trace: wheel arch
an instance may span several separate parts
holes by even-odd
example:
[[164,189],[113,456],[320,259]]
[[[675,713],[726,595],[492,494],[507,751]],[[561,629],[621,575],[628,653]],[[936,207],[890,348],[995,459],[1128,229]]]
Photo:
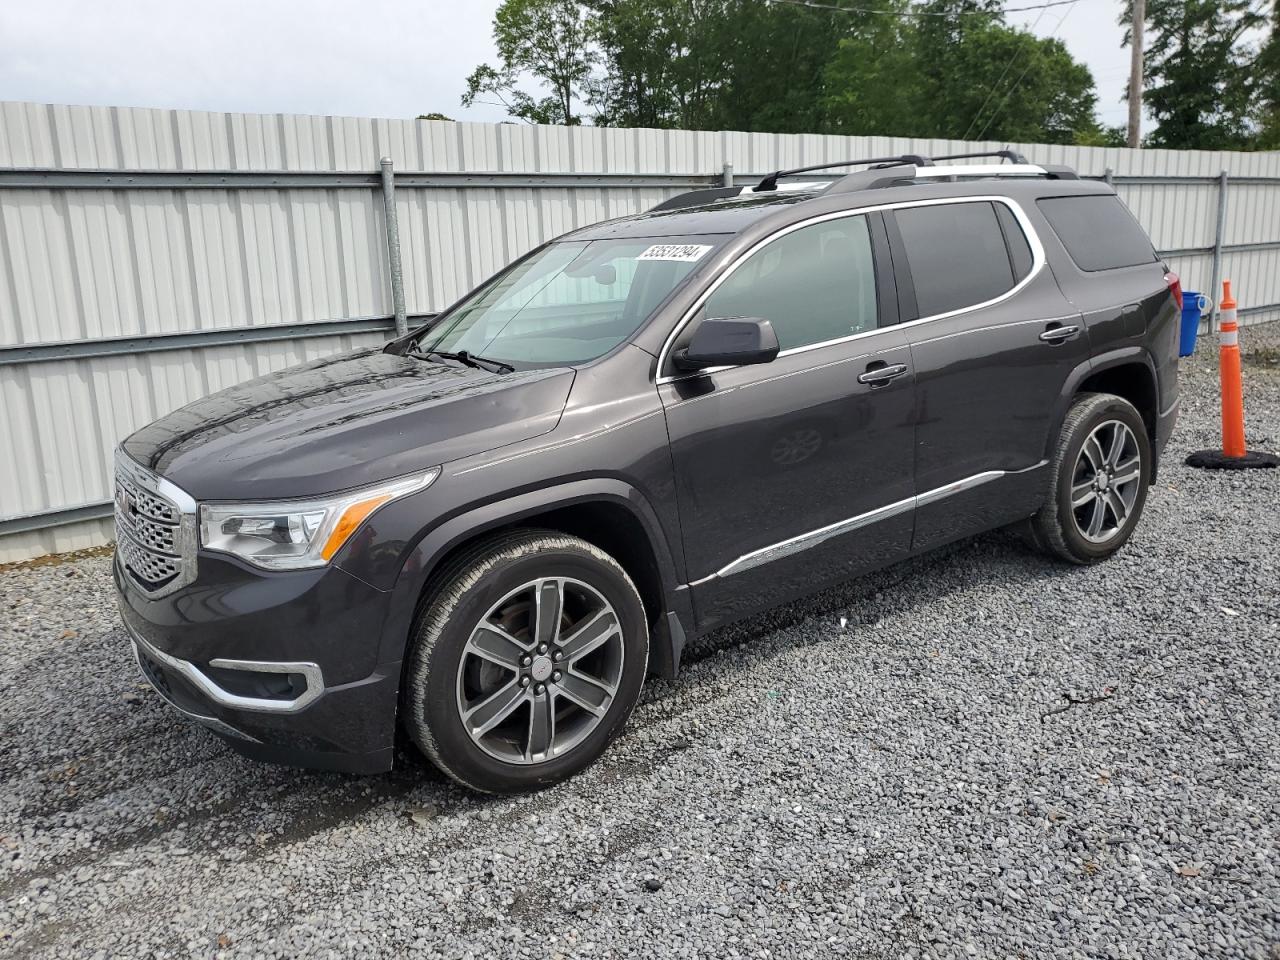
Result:
[[655,509],[638,489],[617,478],[593,478],[540,489],[477,507],[452,518],[429,531],[408,556],[393,587],[390,609],[381,638],[380,662],[402,660],[417,615],[435,585],[432,580],[461,552],[480,540],[518,529],[545,529],[579,537],[613,556],[633,580],[640,594],[650,628],[650,671],[669,677],[676,673],[686,633],[693,626],[692,610],[687,589],[680,588],[676,560]]
[[1146,427],[1152,453],[1151,479],[1154,483],[1158,463],[1158,448],[1157,435],[1159,395],[1156,366],[1150,353],[1144,347],[1136,346],[1107,352],[1076,367],[1066,381],[1055,408],[1053,424],[1046,443],[1045,456],[1050,459],[1068,410],[1075,397],[1084,392],[1101,392],[1114,394],[1128,400],[1138,410]]

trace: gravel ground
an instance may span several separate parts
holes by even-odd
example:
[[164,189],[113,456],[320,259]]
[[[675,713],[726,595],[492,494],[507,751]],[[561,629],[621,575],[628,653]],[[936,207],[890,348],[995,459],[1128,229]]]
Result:
[[[117,623],[106,556],[0,572],[0,954],[14,956],[563,956],[761,957],[1042,956],[1280,958],[1280,658],[1280,471],[1204,475],[1181,465],[1188,451],[1213,445],[1217,432],[1214,354],[1207,349],[1183,368],[1184,416],[1135,540],[1117,559],[1094,569],[1068,569],[1032,554],[1003,534],[987,535],[700,641],[678,683],[652,682],[626,733],[592,771],[540,795],[502,800],[466,794],[412,758],[392,775],[363,778],[293,771],[242,761],[212,735],[179,719],[140,682]],[[1280,449],[1280,327],[1245,330],[1250,446]]]

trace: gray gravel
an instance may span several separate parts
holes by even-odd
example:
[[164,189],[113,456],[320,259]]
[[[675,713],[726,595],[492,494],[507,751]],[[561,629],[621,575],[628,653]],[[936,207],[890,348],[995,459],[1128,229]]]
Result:
[[[679,682],[650,684],[628,730],[596,769],[532,798],[484,799],[460,791],[416,760],[389,776],[359,778],[292,771],[240,760],[211,735],[176,718],[138,679],[116,620],[106,557],[0,571],[0,954],[14,956],[490,956],[1225,957],[1280,958],[1280,656],[1280,471],[1201,475],[1181,465],[1186,452],[1214,444],[1218,424],[1212,350],[1184,366],[1184,418],[1138,534],[1123,555],[1097,569],[1068,569],[1035,556],[1003,534],[985,536],[701,641]],[[1246,372],[1251,446],[1280,449],[1280,366],[1260,361]],[[1245,330],[1246,350],[1280,346],[1280,328]]]

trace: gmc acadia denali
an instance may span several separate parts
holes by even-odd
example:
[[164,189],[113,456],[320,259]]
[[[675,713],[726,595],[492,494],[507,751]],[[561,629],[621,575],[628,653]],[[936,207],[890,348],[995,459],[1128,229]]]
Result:
[[[908,156],[777,172],[753,187],[693,191],[646,212],[574,231],[531,252],[419,329],[382,347],[327,357],[233,387],[186,406],[127,437],[117,452],[115,584],[140,667],[165,700],[254,757],[360,773],[389,769],[399,728],[450,777],[480,791],[518,791],[555,783],[594,762],[625,723],[648,672],[674,677],[686,638],[959,538],[1013,523],[1044,550],[1074,564],[1100,562],[1130,538],[1178,411],[1176,364],[1180,286],[1110,186],[1003,152],[935,158]],[[934,163],[1000,155],[1008,163]],[[802,176],[855,165],[855,173]]]

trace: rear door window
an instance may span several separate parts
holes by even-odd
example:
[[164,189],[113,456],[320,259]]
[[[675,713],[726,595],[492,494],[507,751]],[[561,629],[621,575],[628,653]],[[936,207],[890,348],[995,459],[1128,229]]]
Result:
[[920,317],[929,317],[973,306],[996,298],[1010,290],[1015,283],[1009,252],[992,202],[980,201],[896,209],[894,213],[908,259]]
[[1143,229],[1116,195],[1100,195],[1042,198],[1036,202],[1076,265],[1082,270],[1091,272],[1154,263],[1157,257],[1152,245]]

